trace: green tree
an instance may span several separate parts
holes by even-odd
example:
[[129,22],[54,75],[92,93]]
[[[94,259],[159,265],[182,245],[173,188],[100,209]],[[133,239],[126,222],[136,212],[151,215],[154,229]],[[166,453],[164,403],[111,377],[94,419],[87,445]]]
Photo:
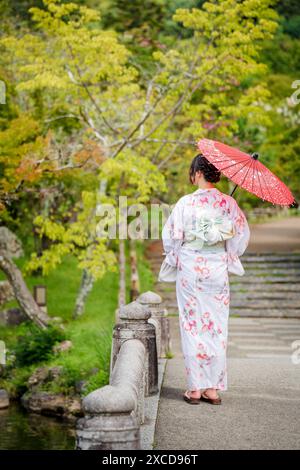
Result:
[[[100,146],[103,157],[98,177],[100,190],[96,195],[94,189],[82,197],[82,217],[68,226],[58,227],[46,218],[37,220],[40,230],[49,233],[55,243],[43,257],[33,257],[34,268],[40,264],[44,270],[55,267],[63,255],[73,250],[77,253],[89,286],[95,277],[114,266],[113,249],[94,233],[95,204],[113,200],[117,203],[118,193],[127,194],[136,201],[148,201],[152,193],[165,189],[163,176],[169,176],[169,167],[190,157],[196,138],[212,135],[216,138],[229,139],[239,130],[238,120],[244,119],[249,124],[266,125],[269,121],[263,107],[269,94],[265,86],[248,78],[263,75],[266,71],[265,65],[259,61],[259,53],[265,40],[272,37],[277,25],[277,16],[269,0],[247,0],[241,3],[235,0],[213,1],[205,3],[202,9],[178,9],[173,18],[191,33],[166,50],[158,50],[153,53],[152,66],[145,71],[137,67],[131,52],[119,41],[116,32],[99,29],[100,16],[97,11],[72,3],[62,3],[58,0],[44,0],[46,9],[31,8],[31,12],[38,31],[18,37],[13,35],[2,40],[9,71],[16,79],[16,91],[29,108],[34,96],[39,95],[43,110],[43,118],[56,124],[60,121],[63,134],[69,119],[78,121],[77,131],[63,137],[71,142],[68,158],[72,159],[87,141],[93,140]],[[9,60],[13,53],[15,58],[13,62]],[[62,150],[62,159],[66,158]]]

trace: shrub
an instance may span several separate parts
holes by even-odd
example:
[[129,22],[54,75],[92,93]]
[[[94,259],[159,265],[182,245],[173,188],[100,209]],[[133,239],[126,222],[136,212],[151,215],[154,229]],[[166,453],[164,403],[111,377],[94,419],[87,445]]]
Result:
[[63,331],[54,326],[50,326],[46,329],[42,330],[35,325],[30,325],[25,335],[18,338],[18,341],[15,347],[16,365],[19,366],[26,366],[46,360],[52,355],[52,349],[55,344],[66,339]]

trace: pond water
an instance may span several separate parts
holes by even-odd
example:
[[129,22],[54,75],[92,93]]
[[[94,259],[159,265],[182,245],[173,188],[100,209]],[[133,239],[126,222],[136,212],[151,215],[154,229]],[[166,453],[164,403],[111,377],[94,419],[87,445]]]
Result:
[[75,444],[75,425],[61,420],[32,413],[28,413],[18,405],[13,404],[8,408],[0,411],[0,450],[74,450]]

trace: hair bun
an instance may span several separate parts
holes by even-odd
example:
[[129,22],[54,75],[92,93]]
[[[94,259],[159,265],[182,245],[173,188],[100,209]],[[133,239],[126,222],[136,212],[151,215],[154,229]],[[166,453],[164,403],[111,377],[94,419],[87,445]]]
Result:
[[204,177],[208,182],[217,183],[219,180],[220,182],[220,176],[221,176],[220,172],[213,164],[209,163],[204,168],[202,171],[203,171]]
[[207,182],[216,183],[220,181],[221,176],[221,172],[201,154],[198,154],[193,160],[191,164],[190,171],[190,180],[192,184],[193,182],[192,180],[196,172],[200,171],[202,172],[204,177]]

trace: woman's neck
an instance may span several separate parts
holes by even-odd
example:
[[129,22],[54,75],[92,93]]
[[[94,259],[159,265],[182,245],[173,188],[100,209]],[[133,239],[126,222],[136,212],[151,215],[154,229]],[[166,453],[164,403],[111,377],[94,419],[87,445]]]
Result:
[[214,188],[214,185],[212,183],[208,182],[201,182],[203,181],[199,182],[197,186],[198,186],[198,189],[210,189]]

